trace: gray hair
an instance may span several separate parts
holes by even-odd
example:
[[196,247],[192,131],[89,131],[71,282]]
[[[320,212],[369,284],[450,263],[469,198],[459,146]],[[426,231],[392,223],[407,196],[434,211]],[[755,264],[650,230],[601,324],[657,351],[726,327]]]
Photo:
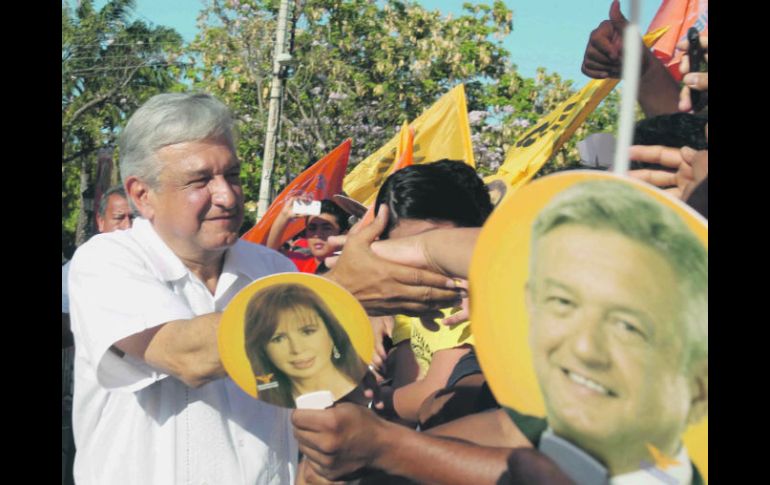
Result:
[[107,190],[102,196],[99,202],[98,213],[100,217],[104,217],[105,215],[109,197],[113,195],[117,195],[122,197],[128,201],[128,198],[124,188],[121,186],[114,186]]
[[562,225],[573,224],[598,229],[610,230],[628,237],[656,251],[670,264],[678,280],[684,305],[683,314],[686,353],[684,363],[687,367],[708,358],[708,254],[705,247],[679,216],[671,209],[630,184],[614,180],[595,180],[576,184],[556,196],[539,214],[532,227],[532,241],[533,255],[536,242],[547,233]]
[[131,117],[119,138],[119,149],[121,178],[124,184],[129,177],[136,176],[153,187],[157,187],[159,175],[163,167],[155,155],[158,150],[166,146],[186,142],[224,137],[230,145],[234,147],[234,131],[232,114],[224,104],[209,94],[201,93],[167,93],[154,96],[142,105]]

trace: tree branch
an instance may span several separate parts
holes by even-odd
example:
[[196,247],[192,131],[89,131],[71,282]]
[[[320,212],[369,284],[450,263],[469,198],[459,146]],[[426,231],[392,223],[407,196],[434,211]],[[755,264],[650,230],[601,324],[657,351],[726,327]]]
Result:
[[88,110],[100,105],[112,97],[125,87],[131,80],[139,69],[146,66],[146,64],[141,64],[134,67],[128,71],[127,70],[126,76],[122,82],[109,91],[87,102],[75,111],[73,115],[68,119],[65,125],[67,128],[63,130],[62,137],[62,157],[63,157],[68,139],[75,121],[84,113]]
[[308,116],[303,107],[297,95],[287,86],[286,92],[293,100],[304,120],[309,121],[313,134],[316,138],[318,142],[322,145],[322,149],[325,150],[328,145],[321,134],[318,129],[318,124],[317,117],[312,118]]

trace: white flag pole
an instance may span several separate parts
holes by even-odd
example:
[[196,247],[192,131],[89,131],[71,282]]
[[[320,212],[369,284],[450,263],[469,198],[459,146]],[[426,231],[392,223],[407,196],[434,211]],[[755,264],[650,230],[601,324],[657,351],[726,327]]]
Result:
[[636,100],[639,89],[639,82],[641,67],[642,44],[639,23],[640,0],[631,0],[631,16],[623,34],[623,55],[622,74],[623,88],[621,96],[621,107],[619,117],[618,133],[613,168],[614,174],[623,175],[627,173],[629,166],[628,152],[632,142],[634,129]]

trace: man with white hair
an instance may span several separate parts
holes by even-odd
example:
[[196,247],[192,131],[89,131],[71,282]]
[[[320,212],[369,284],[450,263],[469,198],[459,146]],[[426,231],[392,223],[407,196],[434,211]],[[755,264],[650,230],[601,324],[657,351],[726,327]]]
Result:
[[164,94],[153,97],[134,113],[120,137],[120,173],[131,204],[139,215],[130,230],[96,236],[76,250],[70,272],[70,310],[76,350],[73,419],[76,448],[74,475],[77,484],[132,483],[286,483],[293,478],[296,450],[289,436],[288,411],[255,402],[224,376],[215,343],[220,313],[231,297],[252,280],[272,273],[294,270],[290,262],[270,249],[240,241],[237,234],[243,219],[243,194],[239,179],[240,163],[235,155],[231,112],[213,97],[201,94]]
[[[241,240],[237,235],[245,214],[239,162],[235,152],[232,114],[224,104],[207,94],[166,93],[152,97],[131,116],[119,139],[121,177],[130,201],[138,216],[131,229],[96,236],[80,247],[74,255],[69,279],[72,327],[75,338],[75,390],[73,416],[76,447],[75,476],[77,484],[284,484],[293,482],[298,448],[290,433],[289,411],[254,400],[226,377],[217,346],[217,330],[222,311],[235,294],[253,280],[273,273],[296,271],[291,261],[273,250]],[[379,264],[364,251],[359,251],[360,260],[379,270],[358,278],[353,270],[337,269],[335,278],[341,285],[355,283],[354,292],[382,302],[389,309],[404,287],[419,295],[431,295],[437,302],[406,301],[412,311],[423,311],[458,295],[447,287],[448,278],[426,271],[415,271],[390,263]],[[392,273],[391,285],[376,293],[370,288],[383,284],[383,273]],[[412,284],[392,280],[398,276]]]
[[[653,454],[670,457],[675,464],[664,471],[676,483],[700,482],[680,438],[689,425],[699,422],[708,412],[708,252],[676,213],[627,183],[608,179],[578,183],[558,195],[541,211],[533,226],[529,278],[526,289],[526,300],[530,321],[530,347],[547,414],[547,430],[527,436],[543,450],[543,438],[554,436],[576,446],[601,462],[612,484],[624,484],[651,479]],[[518,414],[510,413],[516,423]]]

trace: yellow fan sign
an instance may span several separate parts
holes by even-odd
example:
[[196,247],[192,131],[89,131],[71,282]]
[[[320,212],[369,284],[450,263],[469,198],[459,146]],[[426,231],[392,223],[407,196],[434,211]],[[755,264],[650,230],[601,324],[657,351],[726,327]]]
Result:
[[235,383],[249,395],[272,404],[288,407],[295,407],[294,399],[299,395],[322,390],[330,390],[336,400],[346,395],[359,384],[374,354],[374,336],[366,312],[354,296],[336,283],[316,275],[301,273],[280,273],[256,280],[237,294],[224,310],[218,332],[218,348],[224,368]]
[[[705,478],[708,474],[708,222],[686,205],[651,185],[603,172],[570,171],[544,177],[520,188],[503,201],[486,222],[474,252],[470,273],[471,321],[479,362],[493,392],[500,404],[524,414],[545,417],[554,432],[585,448],[604,463],[610,471],[626,470],[629,464],[641,470],[668,457],[666,472],[676,462],[682,441],[690,459]],[[650,455],[651,446],[659,453]]]

